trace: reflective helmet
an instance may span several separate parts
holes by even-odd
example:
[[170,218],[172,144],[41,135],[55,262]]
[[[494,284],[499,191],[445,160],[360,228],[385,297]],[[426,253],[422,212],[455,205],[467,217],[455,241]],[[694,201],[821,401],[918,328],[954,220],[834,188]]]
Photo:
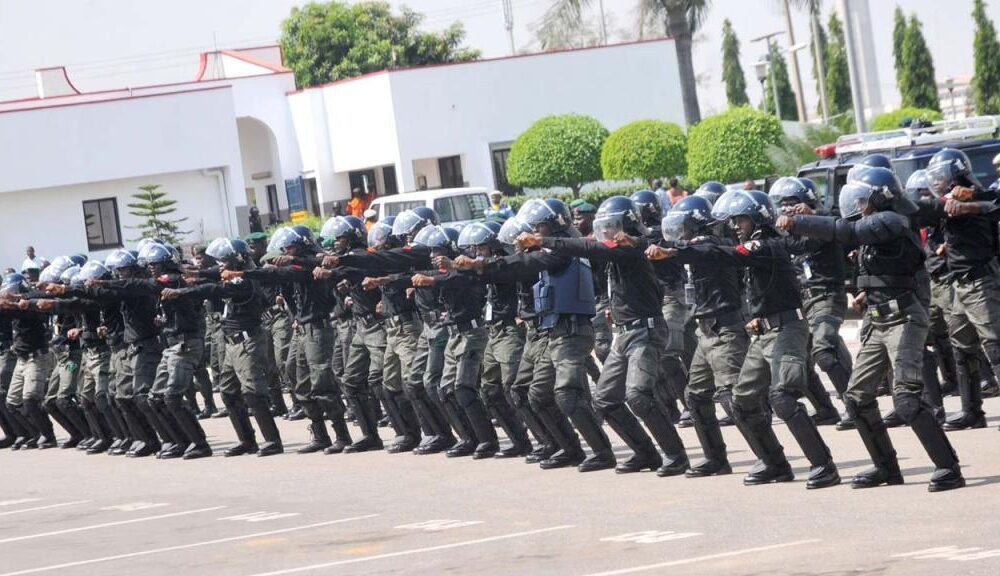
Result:
[[772,184],[768,194],[775,206],[780,206],[785,202],[789,200],[796,200],[809,206],[814,209],[817,204],[817,199],[815,193],[798,178],[792,177],[782,177]]
[[41,271],[39,278],[39,282],[54,283],[59,282],[61,274],[70,267],[75,265],[69,256],[60,256],[53,259],[52,263]]
[[107,278],[111,273],[109,269],[99,261],[95,260],[86,263],[81,269],[79,273],[74,280],[74,284],[81,284],[91,280],[97,280]]
[[730,219],[737,216],[748,216],[757,228],[773,225],[775,217],[773,206],[769,197],[762,192],[754,190],[749,191],[739,190],[730,190],[723,194],[713,207],[712,215],[716,220]]
[[532,227],[523,222],[519,217],[509,218],[504,222],[500,230],[497,234],[497,238],[500,243],[511,246],[515,244],[517,237],[524,233],[533,233]]
[[143,238],[139,240],[136,246],[136,250],[140,252],[147,246],[151,244],[158,244],[163,245],[165,244],[163,240],[157,237],[150,237],[148,238]]
[[904,193],[907,198],[914,202],[916,202],[923,198],[925,194],[929,193],[930,182],[925,169],[918,169],[912,173],[905,183]]
[[84,254],[75,254],[68,257],[75,265],[82,266],[88,262],[88,256]]
[[397,216],[393,224],[392,235],[404,238],[411,238],[417,234],[421,229],[428,225],[438,225],[440,220],[436,212],[429,208],[423,206],[404,211]]
[[819,198],[819,193],[818,188],[814,180],[810,178],[804,177],[799,177],[798,180],[810,190],[817,199]]
[[553,232],[565,230],[569,227],[572,218],[568,208],[562,201],[554,198],[550,198],[534,202],[525,202],[518,214],[519,218],[534,229],[543,224],[549,225]]
[[116,250],[107,257],[104,264],[108,270],[113,271],[120,268],[137,267],[138,263],[137,255],[128,250]]
[[392,240],[392,231],[395,218],[393,215],[374,224],[367,234],[367,243],[370,248],[380,249],[387,245]]
[[712,205],[717,201],[719,197],[727,191],[725,186],[721,183],[716,181],[706,181],[695,191],[694,195],[706,198]]
[[349,215],[342,218],[353,228],[355,229],[357,237],[362,243],[367,239],[367,231],[364,220],[355,216]]
[[153,243],[147,243],[139,252],[138,262],[140,266],[149,266],[155,264],[167,264],[176,262],[174,252],[167,246],[163,244]]
[[942,196],[948,193],[957,185],[980,186],[978,180],[975,176],[970,159],[963,151],[951,148],[944,148],[932,156],[926,169],[930,191],[937,196]]
[[887,155],[875,153],[863,157],[859,163],[860,164],[871,167],[878,167],[887,169],[891,171],[893,170],[892,162]]
[[623,232],[630,235],[645,235],[648,231],[643,222],[638,208],[630,198],[623,196],[613,196],[603,201],[597,211],[593,224],[593,237],[600,241],[613,241],[619,232]]
[[70,285],[73,281],[75,277],[79,274],[81,270],[80,266],[75,264],[68,268],[60,275],[59,280],[62,284],[66,285]]
[[875,167],[865,172],[860,180],[846,184],[840,191],[839,205],[841,217],[847,219],[861,217],[870,204],[875,211],[892,210],[906,215],[915,213],[917,209],[916,205],[904,196],[903,191],[898,179],[893,172],[887,169]]
[[[313,247],[314,243],[311,231],[307,227],[296,226],[294,227],[282,227],[275,231],[267,247],[267,252],[282,252],[289,247],[296,245],[308,247]],[[299,228],[303,228],[307,234],[303,233]]]
[[206,248],[205,253],[209,256],[220,261],[230,263],[243,263],[249,261],[249,248],[245,241],[238,239],[232,239],[221,237],[212,241]]
[[366,239],[367,234],[364,230],[364,225],[359,221],[360,225],[360,230],[349,218],[354,220],[360,220],[355,217],[349,217],[336,216],[329,219],[322,227],[320,234],[324,241],[337,240],[345,237],[351,244],[362,242]]
[[460,231],[456,228],[448,226],[442,226],[442,228],[454,247],[457,247],[457,242],[460,235]]
[[[500,229],[495,229],[485,223],[474,223],[466,226],[462,229],[457,240],[457,247],[464,249],[484,245],[495,246],[498,244],[497,235]],[[499,224],[493,222],[490,224]]]
[[20,294],[28,292],[30,288],[28,280],[24,275],[17,273],[10,273],[4,277],[2,283],[0,283],[0,295],[9,295]]
[[449,235],[445,228],[437,225],[429,225],[422,228],[416,235],[413,240],[412,244],[426,247],[434,249],[442,249],[452,251],[456,248],[452,239]]
[[742,190],[736,189],[729,189],[721,195],[713,204],[711,215],[716,221],[723,221],[728,219],[733,213],[736,207],[741,204],[747,202]]
[[662,220],[661,231],[664,238],[668,240],[685,240],[699,235],[716,222],[712,216],[712,205],[708,198],[703,196],[693,195],[684,198],[674,205]]
[[665,210],[660,200],[655,193],[649,190],[639,190],[631,195],[630,199],[638,211],[641,222],[647,225],[653,225],[661,220],[665,212]]

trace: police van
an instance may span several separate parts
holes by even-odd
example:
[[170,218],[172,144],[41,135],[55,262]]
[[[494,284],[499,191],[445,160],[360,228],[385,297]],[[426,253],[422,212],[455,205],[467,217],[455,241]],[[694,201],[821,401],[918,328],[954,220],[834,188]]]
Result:
[[397,215],[403,211],[422,206],[434,209],[440,217],[441,224],[459,228],[470,222],[483,219],[485,211],[489,206],[488,189],[483,187],[466,187],[409,192],[377,198],[372,203],[369,208],[376,211],[380,220]]
[[811,178],[816,184],[821,203],[831,213],[837,212],[839,190],[846,182],[847,173],[854,164],[866,155],[878,153],[889,157],[900,180],[903,185],[914,171],[925,168],[931,157],[942,148],[955,148],[963,151],[970,157],[976,177],[986,187],[998,179],[992,161],[1000,151],[1000,116],[987,116],[920,124],[894,130],[840,136],[836,143],[820,146],[815,149],[821,159],[801,166],[796,176]]

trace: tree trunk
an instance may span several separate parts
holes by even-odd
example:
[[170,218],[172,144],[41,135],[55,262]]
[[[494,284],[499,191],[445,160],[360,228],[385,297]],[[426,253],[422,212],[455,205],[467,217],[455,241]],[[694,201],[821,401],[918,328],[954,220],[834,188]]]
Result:
[[579,199],[580,197],[580,191],[582,187],[582,184],[576,184],[571,187],[572,192],[574,200],[575,199]]
[[668,33],[674,40],[680,79],[683,103],[686,123],[691,126],[700,122],[701,118],[697,92],[696,78],[693,66],[692,49],[692,36],[687,17],[685,3],[677,0],[669,1],[666,12],[666,25]]

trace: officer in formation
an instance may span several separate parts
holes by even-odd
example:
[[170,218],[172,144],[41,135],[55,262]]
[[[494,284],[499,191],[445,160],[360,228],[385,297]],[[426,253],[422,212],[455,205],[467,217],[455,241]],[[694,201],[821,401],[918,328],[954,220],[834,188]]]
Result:
[[[325,223],[318,239],[303,225],[212,242],[187,262],[163,241],[145,239],[135,252],[118,250],[101,263],[79,255],[56,258],[34,276],[8,273],[0,289],[0,448],[84,448],[87,452],[194,459],[213,455],[191,399],[201,389],[207,418],[214,409],[204,372],[220,393],[236,439],[225,456],[281,454],[283,445],[275,417],[308,418],[312,440],[298,452],[350,453],[376,450],[484,458],[522,458],[545,469],[575,466],[582,472],[606,469],[692,478],[732,473],[720,426],[734,422],[758,462],[742,480],[748,486],[795,479],[771,417],[783,419],[810,466],[807,489],[839,485],[841,475],[818,426],[856,429],[875,466],[851,479],[857,489],[904,482],[886,427],[909,424],[936,467],[928,489],[939,492],[965,485],[957,455],[943,432],[985,426],[982,398],[1000,364],[999,197],[979,184],[964,153],[945,148],[902,187],[886,157],[866,156],[851,170],[834,214],[825,213],[815,184],[806,178],[780,178],[767,191],[731,190],[711,181],[673,205],[664,190],[608,198],[598,208],[580,200],[569,207],[557,199],[530,199],[515,216],[503,211],[459,231],[443,226],[431,208],[411,209],[366,228],[358,218],[335,216]],[[850,293],[863,317],[860,352],[852,359],[840,334]],[[692,464],[675,426],[693,426],[704,457]],[[602,421],[632,450],[630,458],[618,462]],[[945,420],[941,393],[960,393],[963,410]],[[895,409],[883,418],[875,399],[887,382]],[[847,413],[839,415],[818,373],[830,380]],[[378,427],[383,409],[396,439],[384,444]],[[69,437],[57,444],[53,420]],[[353,439],[346,422],[356,422],[361,437]],[[503,448],[496,428],[511,442]]]

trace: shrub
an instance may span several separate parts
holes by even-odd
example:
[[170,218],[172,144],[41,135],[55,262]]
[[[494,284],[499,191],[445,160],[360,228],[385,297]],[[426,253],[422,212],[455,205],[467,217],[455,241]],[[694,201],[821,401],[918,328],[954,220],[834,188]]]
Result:
[[639,120],[626,125],[611,133],[605,142],[601,154],[601,166],[604,179],[615,180],[637,178],[649,182],[656,178],[671,177],[685,173],[687,169],[686,155],[687,151],[687,140],[682,128],[675,124],[657,120]]
[[713,180],[724,182],[734,182],[747,179],[757,179],[773,173],[774,167],[768,152],[768,147],[780,145],[783,134],[780,121],[773,116],[749,107],[734,107],[722,113],[708,118],[690,129],[688,138],[687,175],[692,182],[697,183]]
[[583,115],[569,114],[551,116],[540,119],[519,136],[512,146],[508,162],[508,179],[511,184],[533,188],[566,187],[573,189],[574,196],[578,196],[582,184],[601,179],[600,153],[609,132],[595,119]]
[[943,115],[936,110],[911,107],[905,107],[897,110],[880,114],[873,118],[871,130],[878,131],[892,130],[902,128],[906,122],[913,120],[934,121],[938,121],[943,120]]

